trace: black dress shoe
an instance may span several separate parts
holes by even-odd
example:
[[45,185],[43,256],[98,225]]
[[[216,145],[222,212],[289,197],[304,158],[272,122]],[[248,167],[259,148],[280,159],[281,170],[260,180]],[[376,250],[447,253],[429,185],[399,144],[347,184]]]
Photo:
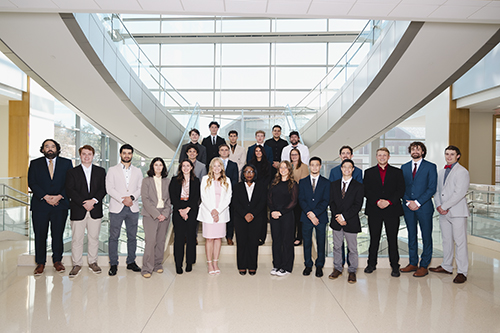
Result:
[[182,274],[183,272],[183,271],[182,267],[176,267],[176,273],[178,274]]
[[111,266],[108,273],[110,277],[111,276],[115,276],[117,273],[117,265],[111,265]]
[[186,264],[186,270],[185,268],[186,272],[191,272],[192,270],[192,264]]
[[322,267],[317,267],[316,270],[315,276],[317,277],[321,277],[323,276],[323,272]]
[[265,242],[264,241],[259,239],[259,241],[258,245],[260,246],[264,244]]
[[312,268],[310,267],[305,267],[302,274],[305,276],[309,276],[312,271]]
[[364,270],[365,273],[370,274],[374,271],[377,269],[375,268],[377,267],[373,266],[368,265]]
[[239,270],[239,274],[242,275],[246,275],[247,271],[246,269],[244,270]]
[[128,270],[131,270],[135,272],[141,272],[141,268],[134,262],[127,265],[127,267]]
[[400,277],[400,272],[399,267],[397,268],[392,268],[391,276],[394,277]]
[[256,270],[250,270],[248,271],[249,275],[251,275],[252,276],[256,274]]

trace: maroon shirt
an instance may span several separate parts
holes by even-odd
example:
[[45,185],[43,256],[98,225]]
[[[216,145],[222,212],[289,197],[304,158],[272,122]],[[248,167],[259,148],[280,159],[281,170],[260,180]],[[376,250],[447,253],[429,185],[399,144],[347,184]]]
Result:
[[[388,163],[384,169],[379,166],[381,165],[377,164],[379,171],[382,183],[382,185],[384,185],[386,173],[387,171],[387,169]],[[392,202],[390,200],[386,200],[388,201],[391,206],[392,204]]]

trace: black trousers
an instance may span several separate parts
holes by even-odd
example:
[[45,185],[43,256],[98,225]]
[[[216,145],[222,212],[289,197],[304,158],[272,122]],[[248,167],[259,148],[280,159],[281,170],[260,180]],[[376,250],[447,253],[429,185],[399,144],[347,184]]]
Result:
[[264,209],[266,212],[266,216],[261,224],[261,228],[259,234],[259,239],[263,242],[265,242],[267,237],[268,221],[267,216],[269,216],[268,208],[267,205],[266,206]]
[[51,243],[52,251],[52,259],[53,263],[63,260],[62,259],[64,249],[63,240],[63,235],[69,210],[65,209],[61,210],[61,209],[50,208],[49,210],[40,212],[32,212],[32,221],[35,240],[35,260],[37,264],[46,264],[47,246],[47,241],[49,226],[50,225],[52,244]]
[[377,263],[377,259],[382,228],[382,224],[384,224],[386,232],[386,236],[388,244],[388,248],[390,263],[392,268],[399,268],[399,255],[397,237],[399,229],[400,220],[400,216],[392,217],[378,217],[368,216],[368,221],[370,236],[369,254],[368,261],[368,265],[376,267]]
[[257,270],[259,240],[259,236],[265,217],[255,217],[253,221],[249,223],[244,219],[239,217],[234,219],[234,224],[236,233],[237,245],[237,263],[238,269],[242,270],[246,269],[253,270]]
[[234,219],[234,210],[231,204],[230,207],[230,221],[226,223],[226,239],[230,239],[232,240],[234,236],[234,230],[235,226]]
[[273,268],[283,269],[289,272],[292,272],[294,260],[294,231],[295,223],[293,211],[283,215],[278,219],[270,218],[272,241]]
[[[186,264],[194,264],[196,260],[196,240],[197,234],[196,232],[198,223],[195,216],[189,216],[188,220],[185,221],[179,214],[178,210],[174,209],[173,215],[174,237],[174,258],[176,267],[182,267],[185,253],[186,252]],[[186,243],[186,251],[184,247],[184,246]]]
[[301,213],[302,215],[302,210],[299,204],[297,204],[294,209],[294,215],[295,225],[294,236],[295,240],[300,240],[301,242],[303,238],[302,231],[302,222],[300,221]]

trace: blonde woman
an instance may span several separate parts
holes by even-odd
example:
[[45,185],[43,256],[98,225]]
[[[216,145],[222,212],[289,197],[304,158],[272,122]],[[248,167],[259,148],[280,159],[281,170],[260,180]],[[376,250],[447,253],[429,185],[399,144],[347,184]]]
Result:
[[203,236],[206,241],[205,247],[209,274],[214,275],[220,273],[218,264],[221,246],[221,240],[226,234],[226,224],[230,219],[229,206],[231,201],[232,193],[231,182],[226,176],[224,171],[223,162],[220,158],[215,158],[210,162],[208,174],[203,177],[200,185],[201,202],[198,214],[198,220],[203,222]]

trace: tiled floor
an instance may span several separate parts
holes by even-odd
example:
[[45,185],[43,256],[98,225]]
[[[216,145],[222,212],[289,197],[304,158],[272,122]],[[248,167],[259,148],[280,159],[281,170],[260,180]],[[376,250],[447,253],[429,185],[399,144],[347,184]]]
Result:
[[[165,263],[166,271],[162,274],[154,274],[149,280],[120,266],[117,277],[109,277],[106,272],[97,276],[85,268],[76,279],[69,279],[68,274],[56,274],[50,265],[43,276],[36,278],[32,275],[33,267],[17,267],[17,255],[26,251],[26,241],[0,241],[0,332],[229,332],[438,332],[500,332],[500,253],[473,246],[469,247],[471,259],[469,281],[462,285],[452,284],[453,276],[434,274],[419,279],[404,274],[399,278],[390,278],[390,269],[382,265],[370,276],[361,272],[366,260],[361,258],[357,284],[348,285],[346,273],[337,280],[328,280],[331,268],[325,269],[325,277],[302,276],[303,258],[296,256],[294,272],[283,278],[270,276],[271,255],[260,255],[257,276],[240,276],[236,268],[234,255],[225,254],[221,258],[221,275],[209,276],[204,265],[203,255],[198,254],[198,261],[192,272],[176,275],[171,256]],[[408,259],[402,259],[403,266]]]

